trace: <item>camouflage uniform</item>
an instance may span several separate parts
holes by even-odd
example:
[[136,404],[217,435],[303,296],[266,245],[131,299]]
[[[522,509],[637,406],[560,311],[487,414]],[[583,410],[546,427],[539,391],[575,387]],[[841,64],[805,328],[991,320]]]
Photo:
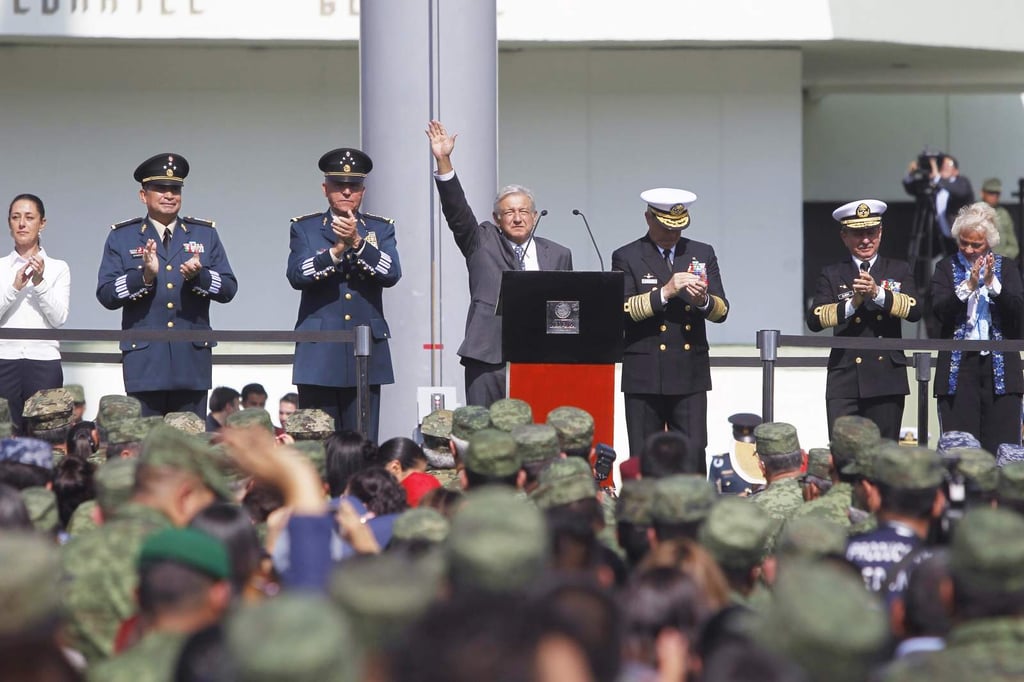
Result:
[[148,633],[129,649],[115,657],[90,667],[87,678],[91,682],[170,682],[178,657],[187,637],[184,633],[157,631]]
[[793,519],[806,516],[823,517],[845,528],[849,528],[851,524],[849,512],[853,499],[853,484],[841,481],[833,485],[825,495],[804,504],[794,512]]
[[297,441],[314,440],[323,441],[334,433],[334,421],[325,411],[317,409],[300,409],[290,415],[285,426],[285,431]]
[[569,406],[563,406],[552,409],[547,415],[546,422],[557,431],[562,452],[585,450],[589,451],[593,445],[595,425],[592,415],[580,408]]
[[[795,477],[790,476],[786,478],[777,478],[769,483],[765,489],[752,495],[751,499],[766,512],[779,519],[786,519],[793,515],[803,504],[802,488]],[[788,424],[777,422],[759,424],[754,431],[758,456],[764,460],[774,457],[789,455],[801,451],[795,428]]]
[[439,409],[432,412],[424,418],[420,428],[421,432],[424,436],[443,441],[448,447],[435,449],[429,448],[425,444],[423,450],[428,462],[427,473],[437,478],[443,487],[450,489],[461,489],[455,458],[451,450],[449,441],[452,433],[453,419],[453,410]]
[[193,412],[171,412],[163,416],[164,423],[171,427],[188,434],[197,435],[205,433],[205,423],[203,419]]
[[225,423],[227,426],[238,427],[245,427],[253,425],[261,426],[266,430],[273,435],[275,433],[274,428],[269,412],[261,408],[247,408],[233,413],[226,418]]
[[696,475],[678,474],[657,479],[654,485],[654,493],[650,511],[652,523],[678,524],[699,523],[705,520],[718,498],[717,492],[712,484],[702,476]]
[[405,541],[414,541],[419,540],[437,544],[442,542],[447,538],[450,528],[450,523],[442,514],[434,509],[426,507],[419,507],[405,511],[395,519],[392,529],[392,540]]
[[[767,544],[776,524],[762,513],[751,501],[741,497],[727,496],[717,502],[708,515],[699,533],[699,542],[723,568],[749,572],[762,562],[766,554]],[[729,593],[733,604],[748,605],[746,594],[742,594],[733,587]]]
[[21,495],[29,514],[31,520],[36,530],[52,537],[59,527],[59,519],[56,496],[49,488],[33,486],[22,490]]
[[[44,434],[40,432],[66,428],[71,425],[74,401],[70,392],[63,388],[37,390],[25,403],[22,415],[25,428],[33,434],[39,432],[42,437],[52,439],[52,434]],[[57,442],[50,442],[52,451],[54,467],[58,465],[65,455],[66,440],[62,438]]]

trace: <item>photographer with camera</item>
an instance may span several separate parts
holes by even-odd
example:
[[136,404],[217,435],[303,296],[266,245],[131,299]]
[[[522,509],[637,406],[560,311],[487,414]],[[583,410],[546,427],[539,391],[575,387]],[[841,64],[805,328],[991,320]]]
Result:
[[935,221],[943,238],[943,250],[946,255],[950,255],[956,251],[956,245],[951,232],[952,225],[960,209],[965,206],[974,202],[974,194],[969,178],[960,174],[958,161],[954,156],[938,152],[933,152],[926,148],[918,158],[909,163],[907,173],[903,180],[904,187],[908,194],[919,198],[925,196],[934,199],[928,202],[934,210]]

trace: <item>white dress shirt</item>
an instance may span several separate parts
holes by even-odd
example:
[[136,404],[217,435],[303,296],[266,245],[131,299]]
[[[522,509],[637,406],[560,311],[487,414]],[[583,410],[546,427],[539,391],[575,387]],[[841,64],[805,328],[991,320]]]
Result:
[[[38,256],[44,260],[43,279],[37,287],[31,280],[19,291],[14,286],[15,277],[28,261],[14,250],[0,261],[0,328],[53,329],[63,326],[68,316],[70,292],[70,271],[66,262],[48,257],[41,247]],[[0,340],[0,359],[60,360],[59,342],[46,340],[16,340]]]

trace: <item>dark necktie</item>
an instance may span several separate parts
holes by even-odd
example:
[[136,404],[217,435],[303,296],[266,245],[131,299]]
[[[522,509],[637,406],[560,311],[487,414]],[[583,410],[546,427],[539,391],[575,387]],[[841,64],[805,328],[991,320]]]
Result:
[[514,253],[517,260],[519,270],[525,270],[525,252],[522,246],[517,244],[518,245],[514,245]]
[[669,270],[672,271],[673,267],[673,263],[672,252],[670,249],[664,249],[663,254],[666,264]]
[[172,230],[168,229],[165,229],[162,240],[165,250],[168,249],[172,236]]
[[870,268],[870,264],[869,261],[862,261],[860,264],[860,271],[865,272],[869,272]]

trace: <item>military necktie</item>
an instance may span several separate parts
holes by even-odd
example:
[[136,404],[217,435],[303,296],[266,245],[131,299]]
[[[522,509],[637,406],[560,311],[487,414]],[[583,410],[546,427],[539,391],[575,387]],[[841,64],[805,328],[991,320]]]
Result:
[[165,229],[162,240],[165,250],[168,249],[172,236],[172,230],[168,229]]
[[673,263],[672,252],[670,249],[664,249],[663,254],[666,264],[669,270],[672,271],[673,267]]
[[518,270],[525,270],[525,252],[522,246],[517,244],[518,245],[514,245],[514,253],[516,257],[518,264]]

